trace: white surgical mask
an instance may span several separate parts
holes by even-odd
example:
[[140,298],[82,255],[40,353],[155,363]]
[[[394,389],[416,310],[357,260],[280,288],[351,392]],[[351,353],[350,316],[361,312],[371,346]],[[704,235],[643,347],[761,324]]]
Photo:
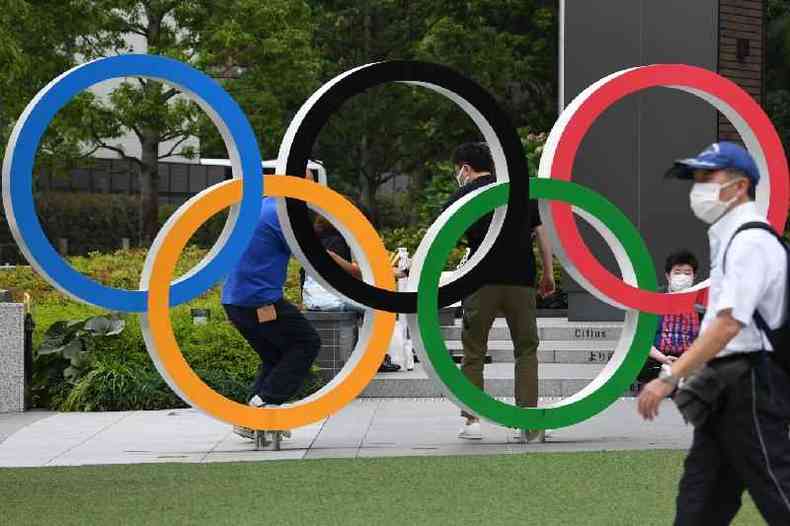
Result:
[[463,165],[456,175],[456,181],[459,186],[464,186],[465,183],[466,185],[466,178],[464,175],[464,168]]
[[675,292],[687,289],[693,285],[693,276],[689,274],[670,274],[669,287],[670,292]]
[[736,200],[737,196],[726,202],[720,201],[719,197],[722,190],[737,182],[736,180],[725,184],[715,183],[695,183],[690,193],[690,205],[692,210],[696,217],[709,224],[713,224],[724,215]]

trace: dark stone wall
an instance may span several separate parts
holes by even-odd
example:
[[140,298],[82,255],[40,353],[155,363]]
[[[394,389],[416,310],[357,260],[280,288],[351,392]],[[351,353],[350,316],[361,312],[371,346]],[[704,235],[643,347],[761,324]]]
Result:
[[[663,88],[655,88],[627,97],[608,110],[593,126],[582,144],[574,166],[573,179],[605,195],[626,213],[643,235],[663,282],[663,263],[668,253],[679,248],[690,248],[702,262],[709,260],[705,226],[693,217],[688,205],[688,183],[663,180],[663,175],[674,159],[697,153],[719,136],[717,111],[700,99],[686,93]],[[628,67],[661,63],[685,63],[716,71],[719,60],[719,17],[718,0],[599,0],[564,0],[563,55],[561,70],[561,102],[564,106],[592,83],[609,74]],[[565,284],[569,292],[569,319],[574,320],[621,320],[624,313],[597,301],[566,277]],[[618,275],[613,257],[594,231],[579,219],[582,234],[601,261]]]

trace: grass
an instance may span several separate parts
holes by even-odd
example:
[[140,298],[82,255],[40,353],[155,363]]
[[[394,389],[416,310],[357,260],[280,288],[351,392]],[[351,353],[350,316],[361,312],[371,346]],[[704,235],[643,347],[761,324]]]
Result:
[[[674,499],[684,453],[673,451],[640,451],[636,452],[576,453],[465,457],[417,457],[384,459],[320,460],[190,465],[172,464],[91,467],[0,469],[0,500],[4,524],[277,524],[409,525],[426,524],[636,525],[641,526],[671,524],[674,512]],[[763,523],[749,497],[733,524],[744,526]]]

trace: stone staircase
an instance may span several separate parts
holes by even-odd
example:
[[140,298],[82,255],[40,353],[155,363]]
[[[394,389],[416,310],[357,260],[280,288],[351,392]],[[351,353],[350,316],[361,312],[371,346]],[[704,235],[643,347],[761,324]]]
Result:
[[[564,318],[538,318],[540,343],[538,351],[539,367],[539,389],[541,397],[567,397],[579,391],[597,376],[613,354],[615,345],[622,331],[622,322],[571,322]],[[501,318],[496,320],[489,336],[489,363],[485,364],[486,392],[497,397],[512,397],[514,381],[513,374],[513,347],[505,320]],[[428,377],[419,362],[413,370],[394,373],[379,373],[360,396],[367,397],[438,397],[442,395],[439,385]],[[449,353],[459,362],[462,354],[460,319],[453,319],[451,325],[446,317],[448,325],[441,327]]]

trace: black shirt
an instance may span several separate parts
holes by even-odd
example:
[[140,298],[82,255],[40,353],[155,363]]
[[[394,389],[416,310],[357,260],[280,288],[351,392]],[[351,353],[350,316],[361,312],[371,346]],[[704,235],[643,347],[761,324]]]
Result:
[[[538,210],[537,202],[533,200],[528,222],[515,245],[499,249],[491,254],[492,272],[488,284],[510,285],[535,287],[536,281],[536,263],[533,248],[533,228],[542,225]],[[467,229],[465,235],[466,243],[470,249],[470,256],[479,248],[488,230],[493,217],[493,211],[479,220]],[[443,210],[450,206],[465,195],[487,185],[495,183],[497,179],[492,175],[485,175],[477,178],[458,189],[448,200],[444,206]]]
[[[351,262],[352,258],[351,249],[342,236],[338,231],[333,228],[331,230],[319,236],[319,240],[324,248],[332,251],[347,261]],[[306,272],[303,267],[300,270],[300,288],[304,288],[304,284],[306,279]]]

